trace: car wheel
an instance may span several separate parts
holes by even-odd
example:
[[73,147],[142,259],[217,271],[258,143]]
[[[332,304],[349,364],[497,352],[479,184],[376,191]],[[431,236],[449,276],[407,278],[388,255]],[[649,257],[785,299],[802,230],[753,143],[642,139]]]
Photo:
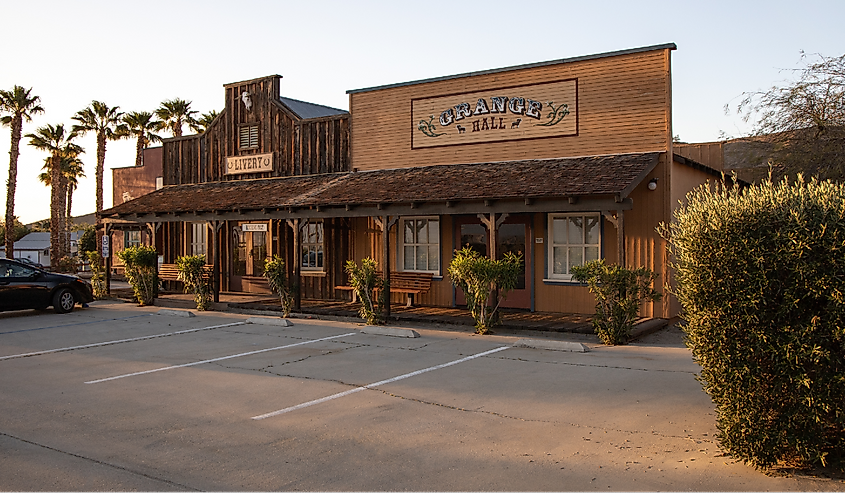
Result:
[[67,313],[73,310],[75,303],[74,295],[68,288],[61,288],[55,294],[53,300],[53,308],[56,313]]

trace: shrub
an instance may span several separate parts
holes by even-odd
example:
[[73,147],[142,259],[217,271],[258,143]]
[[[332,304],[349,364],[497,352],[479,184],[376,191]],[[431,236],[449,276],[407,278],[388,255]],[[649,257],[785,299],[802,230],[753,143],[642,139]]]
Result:
[[104,299],[108,297],[105,280],[105,270],[102,261],[102,257],[97,250],[93,250],[86,253],[92,272],[91,282],[95,299]]
[[184,292],[194,294],[194,299],[198,310],[203,311],[208,310],[212,299],[209,279],[207,277],[204,269],[206,262],[205,255],[187,255],[176,258],[176,265],[178,272],[177,279],[183,282]]
[[663,296],[652,288],[656,274],[645,268],[629,269],[616,265],[606,265],[603,260],[596,260],[572,269],[573,280],[588,284],[590,290],[596,297],[596,313],[592,320],[595,332],[605,345],[617,345],[627,343],[642,302],[657,301]]
[[[385,283],[378,273],[376,261],[370,257],[362,259],[360,268],[352,259],[346,262],[345,269],[348,274],[350,284],[355,291],[360,304],[359,314],[368,325],[377,325],[382,323],[382,312],[386,299]],[[377,289],[381,291],[377,297],[374,293]]]
[[68,256],[64,256],[58,260],[55,270],[62,273],[70,273],[74,274],[77,273],[77,267],[78,263],[76,257]]
[[[521,270],[523,259],[522,254],[515,254],[507,252],[502,260],[493,260],[482,256],[470,247],[466,247],[461,250],[456,251],[448,269],[452,284],[463,291],[467,301],[467,305],[475,322],[476,334],[487,334],[497,320],[497,312],[502,300],[506,298],[508,292],[516,287]],[[489,306],[489,303],[495,292],[494,306]]]
[[156,272],[157,258],[157,253],[153,247],[140,245],[129,247],[117,253],[118,258],[124,263],[125,273],[128,281],[132,287],[136,298],[139,304],[143,306],[152,304],[157,289],[158,281],[158,277]]
[[294,300],[292,287],[288,284],[286,267],[283,259],[276,254],[272,259],[265,259],[264,271],[263,275],[267,280],[271,290],[280,296],[280,303],[282,308],[283,316],[287,318],[290,314]]
[[701,369],[699,380],[716,405],[720,444],[735,457],[763,469],[783,462],[843,466],[845,453],[845,185],[812,179],[808,184],[800,175],[796,183],[766,181],[745,189],[703,186],[687,194],[687,204],[674,211],[675,222],[660,227],[661,233],[669,242],[678,285],[673,289],[684,309],[686,341]]
[[78,242],[78,250],[81,255],[87,255],[89,252],[98,250],[96,231],[96,226],[90,225],[85,227],[84,231]]

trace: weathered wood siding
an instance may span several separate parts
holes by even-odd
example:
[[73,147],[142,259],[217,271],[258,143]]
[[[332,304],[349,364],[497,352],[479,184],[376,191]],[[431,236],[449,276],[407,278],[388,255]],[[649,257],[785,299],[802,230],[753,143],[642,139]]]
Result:
[[[205,133],[164,140],[163,145],[164,185],[170,185],[263,178],[349,171],[349,116],[345,115],[308,119],[301,119],[279,100],[279,77],[269,77],[225,86],[225,108]],[[226,157],[247,156],[274,153],[274,168],[272,172],[225,175]],[[239,145],[239,127],[257,123],[259,143],[257,148],[241,149]],[[251,93],[252,109],[248,111],[240,98],[244,92]]]
[[[432,165],[655,151],[669,151],[667,136],[670,132],[671,98],[670,63],[667,49],[651,51],[538,67],[360,92],[350,93],[350,108],[354,118],[352,133],[352,166],[360,170]],[[417,129],[411,119],[411,99],[549,82],[573,78],[578,80],[578,104],[579,126],[578,135],[518,141],[458,145],[446,147],[411,149],[411,133]]]

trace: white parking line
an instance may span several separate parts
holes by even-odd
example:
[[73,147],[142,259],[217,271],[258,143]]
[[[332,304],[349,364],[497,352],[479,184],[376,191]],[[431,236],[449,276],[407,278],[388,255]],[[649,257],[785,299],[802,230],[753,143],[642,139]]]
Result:
[[321,398],[276,411],[253,417],[251,419],[256,420],[260,420],[308,407],[342,397],[368,389],[391,383],[425,373],[451,366],[471,360],[480,357],[499,352],[510,348],[511,346],[500,347],[450,362],[419,370],[381,381],[373,383]]
[[208,363],[257,354],[265,352],[289,348],[302,345],[329,340],[352,335],[358,334],[358,332],[354,332],[345,334],[333,336],[286,345],[243,353],[205,360],[184,364],[165,367],[111,377],[85,382],[87,384],[99,383],[134,376],[148,374],[172,369],[188,367]]
[[0,357],[0,361],[10,359],[27,357],[66,351],[111,345],[116,344],[164,337],[219,328],[240,325],[244,325],[245,321],[212,326],[153,335],[96,343],[34,352],[6,356]]

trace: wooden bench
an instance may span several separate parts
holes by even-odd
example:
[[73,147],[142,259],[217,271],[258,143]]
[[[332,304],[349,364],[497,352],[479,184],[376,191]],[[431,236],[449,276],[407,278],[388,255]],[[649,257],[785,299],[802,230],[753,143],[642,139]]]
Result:
[[[430,289],[433,275],[430,273],[408,272],[390,272],[390,293],[402,293],[406,294],[406,306],[410,307],[413,306],[413,295],[427,293]],[[352,291],[352,301],[357,303],[357,294],[352,286],[344,285],[346,286],[336,286],[334,289]],[[379,273],[380,279],[383,275]]]
[[[163,281],[180,281],[178,278],[179,271],[176,264],[162,264],[159,266],[158,275],[159,279]],[[208,264],[204,266],[204,278],[207,280],[211,278],[214,266]]]

